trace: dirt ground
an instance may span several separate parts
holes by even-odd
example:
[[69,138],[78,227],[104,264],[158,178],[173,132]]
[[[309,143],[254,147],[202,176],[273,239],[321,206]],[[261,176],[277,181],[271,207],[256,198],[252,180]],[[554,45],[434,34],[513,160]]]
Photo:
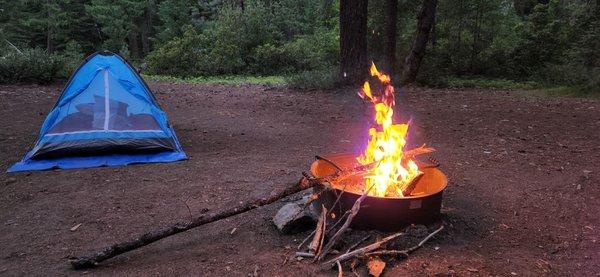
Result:
[[[6,169],[22,157],[35,140],[42,122],[58,96],[61,86],[0,86],[0,276],[81,275],[68,267],[67,258],[128,238],[152,228],[189,218],[188,206],[193,214],[217,210],[251,198],[257,198],[298,179],[317,154],[359,151],[365,140],[370,117],[369,107],[350,89],[328,92],[299,92],[279,87],[203,85],[150,83],[190,159],[176,163],[136,165],[121,167],[6,174]],[[385,272],[388,276],[411,275],[525,275],[600,276],[600,101],[587,99],[533,98],[516,91],[446,90],[412,88],[403,90],[397,113],[412,114],[415,122],[412,143],[426,142],[439,150],[436,155],[451,180],[444,196],[444,218],[448,228],[407,260],[388,265]],[[296,245],[308,234],[280,235],[270,220],[283,202],[278,203],[174,236],[109,261],[85,273],[97,275],[175,275],[246,276],[258,268],[258,274],[272,276],[335,275],[336,271],[321,271],[311,262],[295,260]],[[76,231],[69,230],[80,223]]]

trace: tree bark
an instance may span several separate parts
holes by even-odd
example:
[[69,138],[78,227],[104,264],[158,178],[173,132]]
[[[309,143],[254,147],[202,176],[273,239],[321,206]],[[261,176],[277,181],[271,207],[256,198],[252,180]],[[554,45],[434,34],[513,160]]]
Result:
[[423,58],[425,54],[427,43],[429,39],[432,28],[434,22],[437,4],[437,0],[424,0],[422,8],[418,16],[417,33],[413,41],[411,51],[407,57],[406,56],[402,77],[403,83],[411,83],[415,81]]
[[340,3],[340,47],[341,61],[340,59],[342,80],[346,83],[362,82],[368,70],[367,65],[367,14],[368,0],[342,0]]
[[50,0],[47,0],[46,3],[47,19],[46,17],[47,23],[46,43],[46,49],[48,53],[53,53],[52,36],[52,23],[51,4]]
[[142,47],[141,52],[142,56],[147,55],[151,50],[151,43],[150,39],[152,35],[153,23],[154,16],[156,15],[156,1],[150,1],[143,16],[143,20],[141,24],[141,45]]
[[134,59],[138,59],[141,58],[140,49],[140,43],[139,34],[140,34],[138,26],[135,26],[134,30],[130,31],[129,35],[128,42],[130,53],[130,58]]
[[397,32],[398,6],[398,0],[387,0],[387,31],[387,42],[386,47],[387,57],[389,65],[389,70],[390,76],[394,74],[396,70],[396,36]]

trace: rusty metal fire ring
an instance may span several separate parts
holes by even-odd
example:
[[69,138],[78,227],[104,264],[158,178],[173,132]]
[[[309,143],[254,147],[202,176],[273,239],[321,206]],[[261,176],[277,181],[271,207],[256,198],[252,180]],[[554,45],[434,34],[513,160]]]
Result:
[[[397,231],[411,224],[430,224],[439,221],[443,192],[447,185],[447,176],[436,167],[420,169],[425,175],[418,181],[411,196],[398,198],[367,196],[363,201],[360,210],[352,222],[351,228],[366,230]],[[349,191],[344,191],[335,209],[331,209],[338,196],[343,190],[336,188],[324,191],[324,186],[315,186],[314,191],[322,194],[313,204],[318,210],[322,205],[339,216],[351,208],[360,195]],[[333,173],[337,170],[330,164],[322,160],[316,160],[311,166],[311,173],[316,177],[322,177]],[[325,157],[342,168],[351,168],[356,166],[355,156],[350,154],[336,154]]]

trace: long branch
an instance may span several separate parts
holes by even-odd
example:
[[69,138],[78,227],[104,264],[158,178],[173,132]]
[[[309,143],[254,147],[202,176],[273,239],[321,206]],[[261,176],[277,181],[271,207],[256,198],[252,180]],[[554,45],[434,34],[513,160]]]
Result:
[[117,243],[98,251],[82,256],[71,259],[71,264],[74,269],[83,269],[96,266],[101,262],[119,255],[136,249],[152,243],[169,236],[182,232],[216,221],[252,210],[258,207],[270,204],[278,200],[314,186],[316,182],[303,178],[298,183],[294,183],[283,190],[279,191],[275,191],[268,197],[246,202],[238,206],[207,214],[201,215],[189,222],[181,222],[155,230],[148,232],[137,237],[123,242]]

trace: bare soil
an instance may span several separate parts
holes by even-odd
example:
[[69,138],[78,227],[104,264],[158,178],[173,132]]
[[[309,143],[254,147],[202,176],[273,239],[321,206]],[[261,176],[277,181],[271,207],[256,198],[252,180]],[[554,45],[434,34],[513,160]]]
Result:
[[[40,126],[59,94],[61,86],[0,86],[0,275],[80,275],[68,267],[67,258],[137,235],[149,229],[190,218],[189,208],[194,215],[230,206],[241,201],[259,197],[298,179],[311,163],[315,154],[359,151],[365,143],[371,112],[351,88],[330,92],[300,92],[278,87],[255,86],[189,85],[164,83],[150,83],[190,159],[184,162],[75,170],[60,170],[13,174],[4,173],[8,167],[22,157],[37,137]],[[447,229],[408,259],[388,265],[385,272],[388,276],[410,275],[529,275],[598,276],[600,269],[600,100],[526,97],[519,91],[412,89],[402,90],[397,112],[414,118],[411,141],[415,145],[425,142],[439,150],[436,154],[450,180],[445,196],[443,210]],[[258,268],[258,274],[273,276],[334,275],[336,271],[320,271],[315,264],[294,259],[295,246],[308,234],[280,235],[270,220],[283,202],[278,203],[177,235],[108,261],[87,273],[97,275],[186,275],[245,276]],[[69,229],[80,224],[74,232]]]

